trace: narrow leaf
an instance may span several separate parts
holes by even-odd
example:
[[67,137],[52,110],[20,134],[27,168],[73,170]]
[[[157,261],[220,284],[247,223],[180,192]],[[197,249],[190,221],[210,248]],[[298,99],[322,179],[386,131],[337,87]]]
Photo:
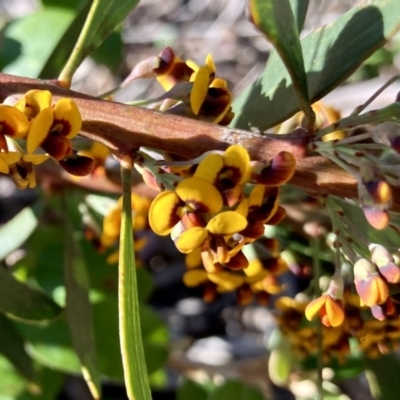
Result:
[[61,313],[61,308],[54,302],[40,291],[31,288],[15,279],[12,274],[5,269],[0,267],[0,311],[13,318],[33,322],[45,321],[53,319]]
[[24,346],[24,341],[11,322],[8,318],[1,314],[0,315],[0,353],[8,359],[14,366],[21,376],[31,382],[35,382],[35,373],[32,361],[28,354],[26,352]]
[[0,228],[0,260],[2,260],[11,253],[19,248],[30,236],[37,226],[37,219],[31,208],[27,207],[21,211],[12,219]]
[[[46,7],[34,13],[11,22],[4,30],[4,35],[9,44],[14,50],[14,58],[3,68],[3,72],[16,75],[35,78],[39,76],[40,72],[70,24],[74,17],[74,11],[70,9],[53,7]],[[0,56],[4,55],[4,51],[0,51]],[[5,56],[10,57],[6,53]]]
[[307,80],[305,71],[302,51],[299,37],[299,33],[289,0],[249,0],[249,8],[252,21],[265,35],[271,42],[282,60],[290,76],[295,93],[298,98],[300,108],[304,111],[306,115],[313,119],[313,112],[308,101],[308,93]]
[[[353,73],[373,52],[385,44],[400,28],[398,16],[400,12],[400,2],[396,0],[371,0],[361,4],[338,18],[332,23],[313,32],[301,40],[310,100],[314,102],[326,95]],[[287,119],[300,109],[290,77],[277,53],[273,51],[261,76],[236,99],[233,106],[236,116],[232,123],[234,127],[245,129],[255,127],[262,131],[271,127]]]
[[120,242],[119,283],[119,291],[118,295],[119,307],[119,324],[120,342],[125,381],[129,400],[151,400],[151,394],[149,386],[141,332],[139,310],[139,302],[137,290],[136,270],[132,226],[132,210],[131,199],[132,177],[132,163],[128,162],[121,162],[121,169],[123,192],[123,206],[121,223]]
[[372,373],[373,377],[369,376],[370,379],[368,379],[373,396],[381,400],[393,400],[398,398],[400,390],[400,381],[398,377],[398,373],[400,366],[400,361],[396,354],[387,354],[380,357],[372,359],[365,357],[364,363],[368,375]]
[[70,84],[72,77],[74,73],[85,57],[95,50],[114,30],[126,17],[131,10],[138,4],[139,0],[93,0],[88,16],[79,37],[66,65],[60,75],[59,80],[64,82]]
[[306,16],[309,3],[309,0],[289,0],[294,16],[298,30],[300,33],[302,29],[305,21]]
[[38,77],[42,79],[54,79],[60,72],[67,61],[72,51],[84,24],[91,6],[91,1],[86,0],[80,8],[72,21],[54,48],[42,67]]
[[[94,398],[98,400],[101,396],[100,374],[97,368],[95,340],[93,329],[93,319],[91,306],[89,298],[89,281],[87,267],[78,241],[74,238],[75,232],[70,221],[70,217],[68,214],[65,223],[65,261],[64,265],[66,293],[66,315],[73,345],[80,360],[82,372],[91,393]],[[65,202],[69,215],[72,211],[70,202]]]

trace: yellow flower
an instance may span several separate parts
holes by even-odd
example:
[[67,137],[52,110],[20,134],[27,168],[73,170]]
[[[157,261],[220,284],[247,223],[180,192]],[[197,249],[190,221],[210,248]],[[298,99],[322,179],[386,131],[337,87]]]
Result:
[[305,313],[307,319],[311,321],[318,313],[322,323],[322,324],[328,327],[335,327],[339,326],[343,323],[344,319],[344,313],[341,302],[339,300],[335,299],[329,294],[325,294],[310,302],[306,308]]
[[75,103],[70,98],[61,98],[52,108],[52,94],[48,91],[28,91],[16,106],[28,117],[32,119],[27,138],[27,150],[28,154],[32,154],[40,146],[52,157],[58,161],[73,154],[71,141],[78,133],[81,128],[82,122],[80,113]]
[[171,232],[173,227],[181,220],[185,213],[193,212],[197,214],[208,213],[215,213],[219,212],[223,205],[222,197],[216,188],[210,183],[204,180],[193,177],[191,178],[182,180],[177,186],[175,191],[166,191],[159,193],[152,203],[149,212],[149,222],[152,230],[159,235],[167,235]]
[[[122,198],[120,198],[116,204],[112,207],[104,218],[103,223],[103,229],[100,240],[103,247],[108,247],[114,244],[119,239],[121,222],[122,204]],[[131,197],[132,205],[132,221],[134,232],[148,228],[148,213],[150,205],[150,200],[134,193],[133,192]]]
[[153,70],[156,75],[156,79],[166,91],[170,90],[177,84],[181,82],[188,82],[190,78],[193,73],[193,69],[189,66],[182,60],[180,58],[176,57],[173,51],[170,47],[167,47],[159,54],[158,58],[158,62],[156,66]]
[[207,155],[199,164],[193,176],[196,178],[202,179],[211,183],[220,191],[224,199],[224,204],[233,206],[239,201],[242,196],[242,186],[247,183],[250,177],[250,160],[248,152],[244,147],[237,145],[231,145],[222,155],[216,153]]
[[[171,48],[167,47],[159,56],[157,65],[153,70],[158,81],[167,92],[181,83],[193,82],[189,98],[190,110],[181,107],[183,115],[189,110],[193,115],[212,122],[223,125],[228,125],[234,115],[231,108],[232,98],[231,92],[227,89],[227,85],[226,81],[215,77],[215,66],[210,53],[206,58],[205,65],[200,67],[194,62],[189,59],[186,63],[175,55]],[[186,89],[182,91],[186,93]],[[182,97],[181,93],[178,97]]]
[[8,151],[8,147],[6,139],[6,136],[10,137],[14,139],[18,139],[25,138],[28,132],[29,126],[29,122],[25,115],[21,111],[16,108],[12,106],[6,105],[0,105],[0,150]]
[[370,307],[384,303],[388,298],[389,294],[389,290],[385,282],[379,274],[375,266],[369,260],[362,258],[357,261],[354,265],[354,281],[357,292],[361,299],[362,303]]
[[10,175],[18,189],[33,188],[36,186],[36,181],[35,172],[33,166],[41,164],[50,157],[46,155],[29,155],[16,152],[0,152],[0,172],[6,174]]

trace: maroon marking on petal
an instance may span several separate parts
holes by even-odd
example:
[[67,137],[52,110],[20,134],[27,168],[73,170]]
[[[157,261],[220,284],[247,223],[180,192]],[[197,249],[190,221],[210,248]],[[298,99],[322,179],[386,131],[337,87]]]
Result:
[[71,133],[71,126],[70,122],[64,119],[57,119],[53,121],[52,129],[51,127],[50,132],[52,133],[56,133],[64,137]]
[[0,134],[5,135],[12,137],[15,135],[15,130],[12,128],[13,127],[4,121],[1,121],[0,124]]

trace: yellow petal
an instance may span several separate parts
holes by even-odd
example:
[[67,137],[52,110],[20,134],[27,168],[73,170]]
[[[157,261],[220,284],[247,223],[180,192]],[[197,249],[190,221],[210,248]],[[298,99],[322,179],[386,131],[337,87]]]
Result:
[[82,119],[79,110],[74,101],[68,98],[63,98],[58,101],[54,107],[54,124],[62,124],[63,128],[60,132],[60,136],[61,135],[68,139],[72,139],[77,135],[81,128],[82,124]]
[[50,132],[51,127],[53,123],[53,111],[50,107],[41,111],[32,122],[28,135],[27,140],[27,153],[31,154],[42,144]]
[[176,247],[183,253],[189,253],[193,250],[200,247],[206,239],[208,235],[207,229],[200,227],[194,227],[189,229],[188,229],[181,234],[175,242]]
[[187,268],[192,269],[197,267],[201,265],[202,264],[201,253],[201,249],[199,248],[194,250],[185,256],[185,264]]
[[0,159],[4,162],[9,166],[13,165],[20,161],[22,156],[21,157],[21,153],[17,152],[9,152],[7,153],[0,153]]
[[197,269],[195,270],[190,270],[186,272],[185,273],[183,277],[183,281],[186,286],[191,287],[195,287],[200,285],[208,280],[206,271],[201,269]]
[[223,157],[224,159],[224,165],[228,167],[232,167],[237,168],[240,172],[241,178],[237,184],[242,185],[248,181],[250,177],[251,168],[250,167],[250,159],[249,155],[247,151],[244,147],[237,145],[231,145],[225,152]]
[[326,313],[329,319],[329,321],[332,327],[336,327],[341,325],[343,323],[344,319],[344,312],[342,308],[338,302],[334,300],[331,296],[328,296],[325,305],[326,309]]
[[194,114],[198,115],[200,109],[206,97],[208,91],[209,79],[210,74],[207,67],[201,67],[196,73],[195,78],[192,89],[190,95],[190,100],[191,108]]
[[[254,258],[256,259],[251,260],[248,267],[244,270],[245,274],[249,277],[251,277],[259,275],[264,270],[261,262],[258,258]],[[266,271],[267,273],[268,275],[268,271]]]
[[322,295],[309,303],[306,308],[305,313],[306,318],[310,321],[317,315],[321,308],[325,305],[327,295]]
[[250,194],[248,200],[249,198],[249,207],[256,206],[260,207],[262,203],[264,198],[265,188],[263,185],[257,184],[259,185],[255,185]]
[[207,274],[209,280],[213,282],[218,285],[218,291],[233,291],[244,283],[244,279],[241,275],[229,272],[221,271],[223,272],[211,273]]
[[210,76],[211,75],[215,75],[216,71],[216,68],[211,54],[208,54],[206,58],[206,62],[205,63],[209,71]]
[[226,89],[227,89],[227,82],[225,80],[218,78],[217,78],[213,80],[209,87],[215,88]]
[[[186,65],[190,68],[195,72],[197,72],[199,69],[199,67],[197,63],[192,60],[187,60],[186,63]],[[192,77],[191,80],[192,82],[194,79],[194,77],[192,81]]]
[[28,162],[34,165],[38,165],[44,162],[50,158],[50,156],[46,154],[26,154],[22,156],[23,161]]
[[177,185],[176,192],[177,196],[192,209],[188,211],[193,211],[201,213],[216,213],[221,210],[223,203],[222,197],[218,190],[210,183],[204,180],[193,177],[182,181]]
[[6,135],[16,139],[24,138],[27,135],[29,127],[29,122],[25,115],[21,111],[16,108],[12,106],[4,105],[0,105],[0,127],[2,127],[1,132],[4,135]]
[[9,174],[9,168],[6,162],[2,160],[1,156],[0,158],[0,173],[7,174]]
[[248,199],[243,199],[239,204],[236,209],[235,212],[243,216],[243,217],[247,217],[247,216],[249,209],[249,203]]
[[25,98],[26,106],[28,106],[31,108],[37,108],[37,113],[47,108],[51,107],[52,97],[52,95],[50,91],[46,90],[30,90],[25,94]]
[[171,232],[172,228],[179,222],[180,218],[176,212],[178,206],[180,202],[179,198],[175,192],[171,191],[165,191],[158,194],[156,198],[152,202],[149,212],[149,223],[152,230],[157,234],[162,236],[167,235]]
[[247,219],[238,213],[234,211],[227,211],[219,214],[212,218],[207,224],[206,228],[210,233],[218,235],[231,235],[240,231],[246,228],[247,224]]
[[217,183],[218,175],[224,166],[224,159],[222,155],[218,154],[209,154],[201,161],[196,170],[193,176],[197,178],[205,180],[213,184]]

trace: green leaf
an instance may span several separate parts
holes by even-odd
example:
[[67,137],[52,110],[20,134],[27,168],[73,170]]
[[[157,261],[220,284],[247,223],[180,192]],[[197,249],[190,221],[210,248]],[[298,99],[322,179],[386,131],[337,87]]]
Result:
[[263,400],[264,398],[260,391],[253,387],[245,384],[240,381],[231,380],[213,390],[211,394],[209,395],[208,400],[219,400],[223,399],[236,400]]
[[39,364],[52,369],[72,374],[81,374],[81,368],[80,362],[72,346],[71,340],[67,323],[64,317],[56,320],[48,325],[42,326],[38,326],[18,324],[19,329],[25,338],[26,342],[26,349],[29,355]]
[[138,4],[139,0],[94,0],[87,19],[72,53],[58,79],[66,82],[70,82],[74,73],[85,57],[94,51],[122,22],[133,8]]
[[28,355],[24,347],[24,341],[15,328],[10,320],[0,313],[0,353],[8,359],[14,366],[21,376],[31,382],[35,382],[35,373],[32,361]]
[[47,7],[52,6],[63,7],[67,8],[76,9],[81,6],[89,0],[41,0],[42,4]]
[[204,386],[194,381],[188,379],[184,379],[180,385],[177,392],[177,400],[208,400],[208,392]]
[[96,351],[93,324],[92,310],[89,298],[89,279],[86,264],[79,243],[75,239],[76,233],[71,224],[70,217],[72,211],[70,201],[65,201],[67,216],[65,220],[65,261],[64,265],[66,293],[66,315],[73,345],[80,359],[82,372],[91,393],[94,398],[98,400],[101,396],[100,374],[97,368]]
[[[12,21],[4,30],[4,35],[9,43],[20,43],[19,55],[15,58],[3,68],[3,72],[15,75],[37,78],[45,64],[73,19],[75,14],[73,10],[64,8],[48,7],[20,19]],[[2,53],[7,49],[3,49],[1,53]]]
[[[371,391],[374,397],[380,400],[396,400],[399,398],[400,388],[400,381],[398,377],[398,372],[400,368],[400,361],[396,354],[389,354],[373,359],[365,358],[364,363],[366,369]],[[373,376],[369,376],[372,372]]]
[[[45,63],[44,62],[37,77],[44,79],[53,79],[58,76],[58,75],[66,63],[73,49],[88,15],[91,6],[91,2],[87,0],[81,1],[80,7],[70,7],[74,9],[77,8],[76,14],[70,23],[67,29],[65,29],[63,34],[59,39],[57,44],[53,48]],[[70,0],[66,0],[68,3]]]
[[300,108],[308,115],[314,115],[308,100],[308,93],[307,80],[304,65],[302,50],[299,37],[299,33],[289,0],[249,0],[249,8],[252,21],[266,36],[270,40],[283,62],[290,76],[292,84],[299,101]]
[[[398,17],[400,10],[400,3],[396,0],[371,0],[361,4],[338,18],[332,23],[313,32],[301,40],[310,100],[314,102],[326,95],[353,73],[373,52],[385,44],[400,28]],[[235,116],[231,126],[244,129],[255,127],[262,131],[275,125],[287,119],[295,113],[300,110],[296,96],[290,77],[277,53],[273,51],[261,76],[237,98],[233,105]]]
[[51,370],[47,368],[39,367],[37,370],[38,382],[40,389],[40,394],[35,393],[31,388],[29,388],[19,395],[16,400],[52,400],[56,399],[58,395],[61,391],[65,376],[57,371]]
[[289,381],[289,377],[294,363],[293,354],[291,350],[291,346],[289,342],[287,337],[282,334],[277,328],[272,333],[269,340],[268,347],[270,350],[270,356],[268,362],[268,369],[270,377],[273,383],[279,386],[283,386],[287,385]]
[[136,270],[133,237],[131,192],[132,190],[132,171],[133,165],[129,162],[123,162],[121,165],[121,172],[123,191],[123,202],[121,222],[120,239],[119,280],[118,306],[119,314],[119,333],[125,381],[129,400],[151,400],[151,396],[143,347],[141,329],[141,323],[139,313],[139,300],[137,290]]
[[55,318],[60,314],[62,310],[58,305],[39,290],[33,289],[22,283],[16,280],[10,272],[0,267],[0,311],[13,318],[19,320],[23,320],[29,322],[38,322],[50,320]]
[[38,223],[35,215],[31,208],[26,207],[7,223],[0,227],[0,261],[5,258],[11,253],[19,248],[29,237],[36,228]]
[[12,400],[16,398],[24,391],[26,384],[25,380],[18,374],[10,362],[4,357],[0,355],[0,400]]
[[298,30],[300,33],[302,29],[305,21],[306,16],[309,3],[309,0],[289,0],[295,19]]
[[[61,317],[47,326],[38,326],[21,324],[17,325],[27,343],[26,347],[29,355],[39,364],[62,372],[77,374],[81,373],[80,362],[73,348],[66,319]],[[122,382],[124,378],[119,344],[118,329],[118,299],[112,296],[106,296],[101,300],[93,304],[93,318],[98,368],[103,376],[113,380]],[[163,323],[149,307],[142,305],[140,309],[140,317],[144,321],[142,333],[148,372],[150,374],[160,369],[165,365],[167,358],[167,329]]]

